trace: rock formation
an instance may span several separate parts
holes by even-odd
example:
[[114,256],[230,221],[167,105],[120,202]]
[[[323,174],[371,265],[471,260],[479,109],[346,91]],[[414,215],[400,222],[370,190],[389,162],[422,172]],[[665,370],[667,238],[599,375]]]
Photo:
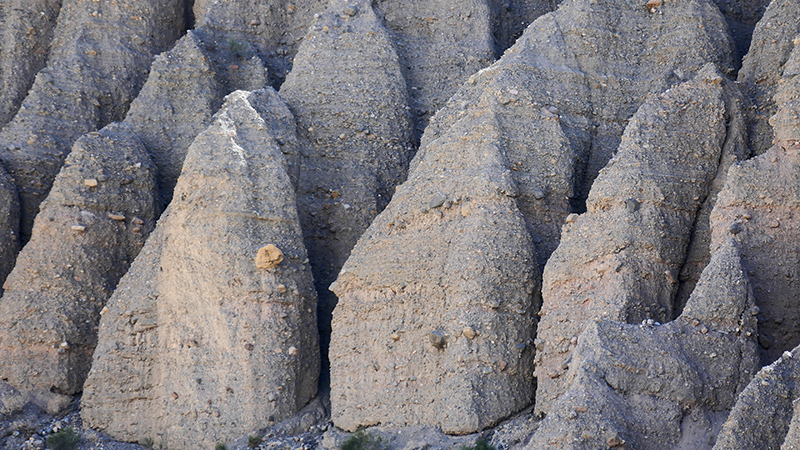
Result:
[[556,10],[560,1],[556,0],[491,0],[490,4],[492,9],[493,21],[492,27],[494,31],[495,45],[499,53],[511,47],[531,23],[540,16]]
[[[580,211],[594,179],[616,150],[628,119],[636,112],[648,93],[659,93],[691,77],[707,63],[715,63],[724,74],[733,70],[732,52],[733,46],[726,23],[714,4],[705,0],[694,0],[659,4],[649,9],[642,3],[623,1],[596,2],[589,0],[567,0],[556,10],[537,19],[507,53],[505,59],[515,53],[519,63],[529,65],[537,75],[536,82],[530,85],[531,99],[558,116],[573,148],[583,158],[576,168],[583,179],[578,181],[577,191],[574,196],[575,211]],[[451,124],[460,105],[474,103],[482,90],[482,84],[475,86],[468,82],[464,85],[443,110],[451,113],[438,114],[426,130],[422,146],[437,139]],[[482,73],[488,78],[494,72],[491,67]]]
[[51,185],[74,141],[87,132],[94,131],[115,120],[121,120],[144,82],[153,57],[175,41],[181,32],[183,23],[183,3],[177,0],[119,0],[112,2],[97,2],[88,0],[64,3],[59,14],[47,66],[37,74],[35,82],[15,117],[0,133],[0,158],[15,181],[19,192],[22,216],[22,237],[27,241],[41,201],[46,197]]
[[[752,290],[739,258],[739,251],[731,238],[713,256],[681,316],[669,324],[659,325],[651,321],[636,326],[608,320],[593,320],[579,337],[566,378],[570,387],[555,403],[526,448],[539,450],[544,449],[632,448],[639,449],[711,449],[715,437],[737,397],[759,368],[756,340],[756,323]],[[731,448],[764,448],[758,445]]]
[[600,173],[589,195],[586,214],[569,217],[563,231],[560,245],[549,259],[544,271],[542,316],[537,337],[536,373],[538,381],[536,410],[547,413],[552,402],[569,386],[563,377],[578,336],[589,321],[599,317],[622,322],[637,323],[650,318],[664,323],[673,318],[673,302],[678,286],[678,275],[685,260],[697,211],[706,199],[718,171],[728,134],[723,76],[709,64],[692,80],[647,101],[631,119],[616,155]]
[[18,389],[32,391],[43,398],[51,394],[73,394],[80,391],[91,365],[101,310],[143,245],[146,238],[155,225],[157,202],[154,165],[141,144],[124,125],[111,125],[97,133],[88,134],[77,141],[55,181],[52,189],[35,222],[32,237],[18,257],[16,266],[6,281],[0,309],[0,377]]
[[334,0],[312,26],[295,59],[293,69],[281,89],[281,94],[297,120],[298,135],[307,148],[301,158],[297,195],[300,218],[320,300],[320,322],[322,339],[329,335],[330,314],[337,301],[328,290],[356,242],[376,215],[387,205],[394,192],[394,187],[405,179],[408,162],[412,154],[413,128],[409,112],[407,89],[391,39],[367,0],[354,1]]
[[775,100],[780,107],[773,119],[776,144],[760,156],[731,167],[725,187],[720,193],[711,218],[713,226],[712,246],[718,246],[731,233],[735,233],[741,245],[744,263],[750,272],[757,304],[761,311],[759,315],[759,342],[762,347],[762,362],[766,364],[775,360],[785,351],[790,350],[800,344],[800,263],[798,259],[800,235],[795,223],[800,202],[800,99],[800,46],[796,46],[786,64]]
[[800,361],[797,357],[797,353],[800,349],[795,349],[790,352],[786,352],[775,362],[761,369],[741,394],[717,438],[714,450],[730,450],[747,448],[769,450],[787,450],[781,446],[787,437],[795,416],[794,411],[796,400],[800,395]]
[[0,19],[2,26],[0,33],[0,90],[0,125],[4,125],[13,118],[33,83],[36,73],[44,67],[47,61],[56,20],[62,0],[28,0],[23,2],[4,2],[0,7]]
[[800,21],[787,19],[800,16],[800,3],[796,0],[773,0],[769,5],[754,30],[749,52],[744,58],[738,78],[743,90],[753,102],[753,108],[749,111],[748,118],[750,125],[750,146],[753,154],[762,154],[772,147],[773,139],[773,131],[768,119],[777,112],[778,106],[773,98],[777,91],[780,80],[784,72],[784,67],[794,46],[797,46],[797,39],[792,40],[800,31]]
[[316,320],[316,299],[296,210],[293,190],[270,117],[278,94],[269,88],[251,93],[240,91],[232,93],[211,124],[190,146],[174,198],[142,252],[110,301],[102,323],[94,365],[84,388],[82,416],[87,423],[121,440],[135,441],[146,436],[169,448],[207,448],[296,413],[315,395],[320,367]]
[[[20,218],[18,194],[15,186],[13,182],[0,164],[0,287],[5,280],[7,276],[13,269],[19,248],[19,222]],[[2,288],[0,288],[0,297],[2,294]]]
[[728,24],[736,46],[736,54],[734,55],[737,60],[741,60],[749,50],[752,36],[755,26],[762,16],[764,12],[771,2],[771,0],[714,0]]
[[558,126],[520,97],[514,105],[504,101],[507,86],[492,85],[477,107],[466,112],[439,140],[417,153],[408,181],[399,187],[387,209],[377,217],[351,254],[332,289],[341,298],[334,314],[330,354],[332,419],[336,426],[349,430],[379,422],[386,425],[422,424],[441,427],[446,433],[463,434],[481,430],[529,404],[533,395],[532,362],[533,314],[538,307],[539,275],[536,250],[515,198],[525,187],[519,185],[513,174],[512,156],[524,160],[513,145],[506,146],[504,120],[521,116],[549,128],[532,134],[557,141],[557,136],[546,136],[547,131],[559,132]]
[[409,2],[385,0],[375,3],[376,8],[383,17],[386,28],[390,31],[397,50],[402,70],[408,84],[410,106],[415,118],[416,139],[419,139],[433,114],[440,109],[470,75],[494,62],[495,44],[492,33],[492,0],[416,0]]

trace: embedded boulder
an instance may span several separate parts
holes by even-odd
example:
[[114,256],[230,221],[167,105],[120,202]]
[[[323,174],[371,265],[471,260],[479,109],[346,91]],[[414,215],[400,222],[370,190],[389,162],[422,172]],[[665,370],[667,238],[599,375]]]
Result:
[[32,238],[18,256],[16,266],[6,280],[0,308],[0,377],[19,390],[30,391],[44,399],[51,393],[71,395],[80,392],[91,365],[101,311],[117,284],[141,249],[149,233],[154,227],[157,213],[155,168],[147,152],[126,126],[113,124],[96,133],[86,135],[77,141],[55,181],[53,187],[34,224]]
[[[86,423],[120,440],[135,441],[147,436],[159,445],[175,449],[208,448],[283,419],[300,410],[316,393],[320,366],[318,336],[316,328],[316,297],[297,215],[294,193],[283,156],[271,128],[270,107],[278,96],[271,88],[251,93],[238,91],[231,94],[208,128],[190,146],[174,198],[142,252],[110,300],[101,323],[99,342],[84,390],[81,415]],[[261,249],[272,245],[281,255],[271,266],[259,264]]]

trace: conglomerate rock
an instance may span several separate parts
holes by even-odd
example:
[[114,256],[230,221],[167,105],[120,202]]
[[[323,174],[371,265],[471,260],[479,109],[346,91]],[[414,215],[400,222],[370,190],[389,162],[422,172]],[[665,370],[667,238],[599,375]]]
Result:
[[798,42],[792,39],[800,33],[800,21],[795,19],[800,16],[800,0],[772,0],[754,30],[749,52],[744,58],[738,79],[744,93],[749,96],[753,103],[753,108],[749,110],[748,119],[750,123],[750,146],[753,154],[762,154],[772,147],[773,139],[773,131],[768,119],[778,110],[778,105],[774,100],[785,65],[793,48]]
[[600,173],[589,195],[586,214],[568,218],[559,245],[544,267],[543,302],[537,338],[536,372],[538,381],[536,411],[547,412],[554,400],[566,390],[569,382],[562,377],[578,336],[591,319],[601,318],[634,324],[650,318],[663,322],[673,319],[673,302],[678,286],[678,275],[685,260],[698,210],[706,199],[718,170],[729,132],[726,117],[726,80],[713,66],[707,65],[694,79],[660,95],[649,98],[630,121],[616,155]]
[[281,95],[296,118],[298,134],[303,144],[297,192],[298,209],[320,302],[320,330],[324,340],[329,333],[330,314],[337,301],[328,290],[357,240],[392,197],[395,186],[404,180],[413,149],[413,126],[410,116],[406,83],[390,37],[367,0],[351,1],[333,0],[312,26],[296,57],[292,71],[281,88]]
[[82,135],[122,118],[144,82],[153,57],[175,41],[181,32],[183,24],[183,2],[176,0],[126,0],[106,1],[79,0],[64,3],[59,14],[47,66],[38,73],[29,93],[13,120],[0,133],[0,156],[18,188],[22,214],[22,238],[28,239],[40,203],[46,196],[72,144]]
[[276,93],[269,88],[251,93],[238,91],[231,94],[211,125],[190,146],[174,198],[143,251],[110,300],[101,327],[93,366],[83,391],[82,418],[90,425],[118,439],[134,441],[147,437],[171,449],[208,448],[298,412],[316,393],[320,364],[316,322],[316,297],[297,215],[294,193],[269,115]]
[[383,18],[385,26],[390,32],[400,60],[400,66],[408,84],[410,105],[415,118],[417,140],[421,136],[428,122],[435,112],[440,109],[470,75],[494,62],[495,44],[492,33],[492,0],[414,0],[407,2],[392,0],[375,1],[375,8]]
[[87,134],[76,142],[34,224],[32,238],[19,255],[16,266],[6,281],[0,308],[0,378],[18,389],[31,391],[44,398],[50,393],[73,394],[80,391],[91,364],[101,310],[143,245],[148,234],[154,227],[157,213],[155,168],[145,149],[125,126],[113,124],[98,132]]
[[796,46],[784,67],[784,74],[775,97],[778,110],[773,120],[776,143],[766,152],[754,158],[731,167],[725,186],[718,196],[717,203],[711,215],[712,229],[712,247],[720,245],[729,233],[734,233],[740,242],[744,261],[753,283],[756,301],[760,309],[759,320],[759,342],[762,347],[762,362],[766,364],[775,360],[785,351],[796,347],[800,341],[800,229],[796,223],[800,202],[800,46]]
[[[0,164],[0,287],[12,269],[13,269],[19,248],[19,225],[20,217],[18,196],[16,187],[4,168]],[[0,288],[0,297],[2,294],[2,289]]]
[[[708,0],[689,0],[666,2],[649,10],[644,3],[619,0],[598,2],[593,0],[567,0],[555,11],[538,18],[506,54],[505,59],[516,53],[516,62],[530,66],[530,71],[537,73],[536,82],[529,85],[531,99],[557,115],[573,148],[582,158],[575,171],[581,176],[574,196],[575,210],[579,211],[599,170],[604,167],[618,147],[627,121],[644,101],[647,93],[659,93],[690,78],[707,63],[715,63],[724,74],[733,71],[733,46],[727,26],[717,7]],[[468,81],[443,109],[451,113],[439,113],[426,130],[422,146],[436,140],[452,123],[461,104],[475,102],[484,85]],[[492,76],[496,65],[480,72],[475,78]]]
[[[756,342],[756,323],[752,289],[739,257],[739,251],[734,241],[730,238],[713,256],[681,316],[672,322],[662,325],[650,321],[639,326],[601,319],[591,322],[579,337],[566,376],[570,387],[554,404],[526,448],[532,450],[630,448],[645,450],[686,449],[709,449],[738,396],[760,367]],[[730,448],[764,448],[757,445]]]
[[536,250],[515,197],[523,190],[513,175],[512,153],[520,149],[506,145],[504,121],[514,116],[532,120],[531,125],[545,127],[531,134],[558,142],[559,125],[520,98],[516,103],[504,102],[505,86],[495,85],[474,109],[468,110],[439,140],[417,153],[407,181],[398,188],[391,202],[361,238],[331,289],[341,298],[334,314],[330,352],[332,420],[336,426],[349,430],[377,423],[396,426],[416,424],[441,427],[446,433],[463,434],[478,431],[529,405],[534,395],[533,360],[534,312],[538,309],[539,273]]
[[45,66],[49,53],[53,30],[63,0],[6,0],[0,4],[0,21],[2,25],[0,32],[0,125],[4,125],[13,118],[33,83],[37,72]]

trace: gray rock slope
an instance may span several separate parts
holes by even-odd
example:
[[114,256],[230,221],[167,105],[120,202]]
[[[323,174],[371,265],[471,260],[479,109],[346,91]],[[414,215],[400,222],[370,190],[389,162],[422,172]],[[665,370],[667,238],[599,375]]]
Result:
[[22,215],[22,235],[25,240],[29,237],[35,216],[74,141],[87,132],[94,131],[115,120],[121,120],[144,82],[153,57],[164,50],[178,38],[183,26],[183,3],[177,0],[119,0],[111,2],[80,1],[64,3],[59,13],[47,65],[37,74],[35,82],[16,115],[0,133],[0,158],[15,181],[19,192]]
[[[711,2],[703,0],[667,2],[648,10],[643,3],[623,1],[598,2],[590,0],[569,0],[562,3],[558,10],[538,18],[507,53],[504,59],[516,53],[515,59],[536,71],[538,81],[529,86],[532,100],[557,114],[573,148],[582,158],[576,170],[580,176],[574,197],[576,210],[580,210],[595,177],[617,149],[627,121],[641,105],[648,93],[659,93],[690,78],[707,63],[715,63],[724,74],[733,70],[731,57],[733,46],[727,26],[717,7]],[[481,85],[466,83],[443,110],[453,112],[438,114],[426,131],[422,144],[436,140],[449,126],[462,102],[473,103],[481,91]],[[491,76],[492,69],[487,69],[485,76]]]
[[722,75],[711,65],[706,65],[694,79],[660,95],[650,97],[630,121],[616,155],[600,173],[590,192],[586,213],[568,218],[559,245],[544,268],[541,317],[537,338],[536,372],[538,381],[536,411],[547,412],[552,402],[566,390],[568,383],[563,377],[578,336],[590,321],[599,317],[634,324],[650,318],[663,322],[673,319],[673,303],[678,287],[678,276],[685,261],[698,211],[708,195],[726,150],[729,132],[726,117],[726,91]]
[[508,86],[498,83],[487,89],[480,103],[465,112],[438,140],[421,149],[415,158],[407,181],[399,187],[386,210],[378,216],[358,243],[331,289],[341,298],[334,314],[330,353],[332,420],[336,426],[349,430],[371,424],[440,426],[446,433],[461,434],[478,431],[527,406],[533,398],[532,360],[533,314],[538,307],[539,275],[536,250],[515,197],[524,189],[513,175],[515,146],[506,144],[507,119],[520,116],[546,128],[533,135],[557,140],[560,131],[553,118],[544,117],[521,96],[516,103],[506,102]]
[[770,2],[760,21],[755,26],[749,52],[744,58],[738,78],[744,92],[753,101],[753,108],[749,111],[748,118],[750,125],[750,144],[753,154],[762,154],[773,146],[773,130],[769,123],[769,118],[777,112],[778,106],[774,99],[781,78],[784,72],[784,67],[797,40],[793,38],[800,33],[800,21],[788,19],[800,16],[800,0],[775,0]]
[[4,125],[14,117],[33,83],[37,72],[46,65],[54,30],[62,0],[30,0],[24,1],[12,0],[0,3],[0,21],[3,25],[0,34],[0,125]]
[[[7,276],[13,269],[19,248],[20,244],[19,239],[19,222],[20,218],[18,194],[13,181],[2,166],[0,164],[0,287],[5,280]],[[0,289],[0,297],[2,294],[2,289]]]
[[143,245],[148,234],[154,227],[157,213],[155,168],[147,152],[126,126],[114,124],[98,132],[86,135],[76,142],[35,222],[32,237],[18,257],[16,266],[5,282],[5,291],[0,304],[0,377],[18,389],[32,391],[37,397],[46,398],[50,393],[69,394],[79,393],[91,365],[101,310]]
[[395,186],[404,180],[413,149],[413,124],[410,116],[407,88],[391,38],[368,1],[337,1],[330,2],[327,10],[314,22],[294,61],[294,68],[279,91],[296,118],[298,134],[304,146],[301,156],[297,195],[300,218],[320,300],[321,335],[328,336],[331,312],[337,301],[328,290],[357,240],[393,195]]
[[375,7],[391,35],[400,60],[400,65],[409,87],[410,106],[414,115],[417,140],[421,136],[430,119],[446,102],[470,75],[495,61],[495,41],[492,33],[493,17],[491,0],[416,0],[409,2],[384,0],[375,3]]
[[141,254],[109,302],[102,322],[92,369],[83,390],[82,417],[89,425],[122,440],[136,441],[146,436],[171,449],[209,448],[294,414],[316,394],[320,364],[316,322],[316,297],[298,220],[294,194],[283,155],[271,129],[270,108],[278,94],[269,88],[251,93],[237,91],[230,95],[210,127],[191,144],[173,200]]
[[[570,387],[555,403],[526,448],[531,449],[597,449],[601,448],[670,449],[711,449],[715,437],[740,393],[760,367],[756,342],[756,320],[752,289],[739,257],[739,251],[734,240],[729,238],[715,253],[681,316],[672,322],[662,325],[653,322],[631,325],[603,319],[591,322],[579,337],[566,378]],[[730,448],[764,448],[757,445]]]
[[796,46],[784,67],[784,73],[775,96],[778,111],[772,120],[776,144],[759,156],[731,167],[725,186],[718,196],[717,203],[711,215],[712,229],[712,246],[719,246],[729,233],[735,233],[743,251],[743,259],[752,279],[757,303],[761,311],[759,315],[759,342],[762,347],[762,357],[765,364],[774,361],[785,351],[790,350],[800,344],[800,293],[798,261],[798,230],[795,224],[800,206],[800,126],[800,46]]

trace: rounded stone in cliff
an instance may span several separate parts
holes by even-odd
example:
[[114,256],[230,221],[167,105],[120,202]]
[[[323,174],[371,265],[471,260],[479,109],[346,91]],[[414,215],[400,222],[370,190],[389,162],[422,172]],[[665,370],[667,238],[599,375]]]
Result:
[[279,248],[272,244],[268,244],[258,250],[255,260],[256,267],[259,269],[271,269],[279,266],[284,259],[284,254]]

